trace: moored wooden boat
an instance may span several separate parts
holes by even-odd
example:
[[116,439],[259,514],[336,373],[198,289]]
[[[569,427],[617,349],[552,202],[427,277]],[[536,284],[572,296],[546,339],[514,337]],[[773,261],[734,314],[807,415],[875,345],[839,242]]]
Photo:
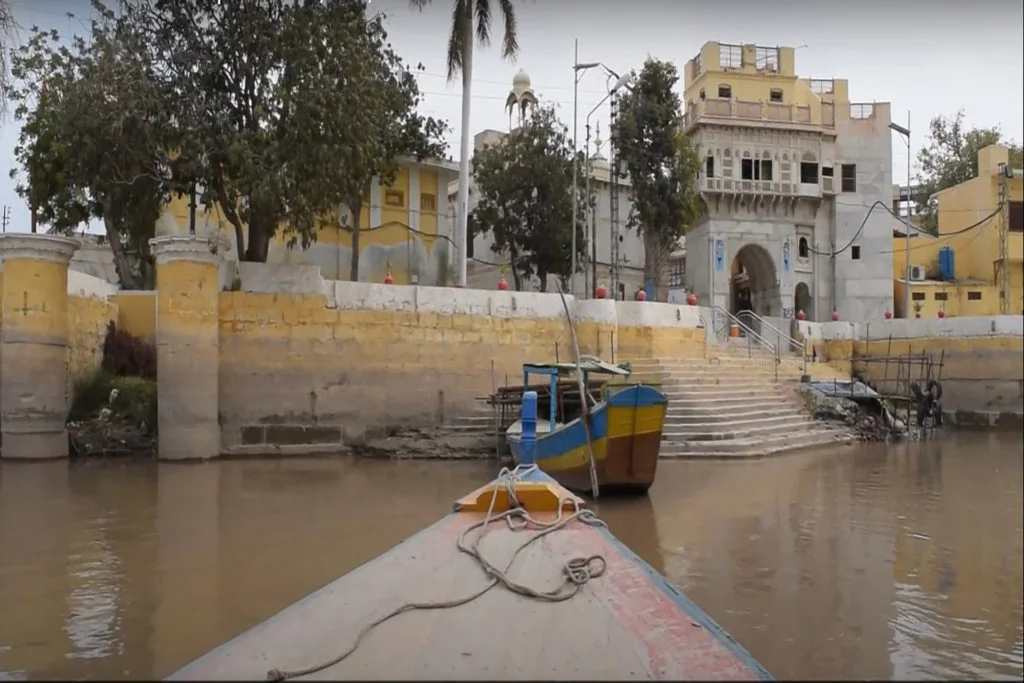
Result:
[[618,680],[636,679],[771,680],[770,675],[711,619],[619,541],[572,495],[535,467],[502,473],[497,480],[457,501],[454,512],[385,553],[169,676],[169,680],[278,680],[298,678],[338,680]]
[[[594,494],[595,479],[600,494],[629,493],[633,494],[646,493],[655,479],[668,399],[656,386],[619,380],[631,373],[628,369],[603,363],[593,358],[578,364],[529,364],[524,366],[524,387],[529,388],[529,375],[544,375],[550,378],[547,394],[551,398],[539,406],[536,429],[536,444],[531,455],[524,454],[522,434],[523,420],[516,421],[506,430],[506,441],[517,464],[534,464],[573,491]],[[583,396],[567,406],[559,377],[576,372],[582,374]],[[599,399],[593,398],[592,375],[603,375],[621,378],[602,383],[598,389]],[[581,405],[583,400],[594,400],[584,416]]]

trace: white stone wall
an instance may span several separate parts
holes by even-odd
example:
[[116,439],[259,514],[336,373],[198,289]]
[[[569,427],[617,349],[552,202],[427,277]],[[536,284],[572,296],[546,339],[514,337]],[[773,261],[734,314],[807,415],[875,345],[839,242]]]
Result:
[[[841,164],[856,164],[857,188],[854,193],[841,193],[836,196],[836,247],[839,251],[852,242],[852,247],[835,257],[836,307],[841,318],[848,320],[868,320],[881,318],[886,310],[893,310],[892,235],[899,222],[885,209],[892,203],[892,134],[889,129],[890,111],[888,103],[874,103],[871,118],[851,119],[847,110],[837,107],[836,123],[838,134],[835,153],[835,178],[837,190],[841,190]],[[860,227],[875,201],[880,203],[872,212],[858,235]],[[855,105],[862,114],[867,114],[866,105]],[[853,246],[859,246],[859,259],[855,257]]]

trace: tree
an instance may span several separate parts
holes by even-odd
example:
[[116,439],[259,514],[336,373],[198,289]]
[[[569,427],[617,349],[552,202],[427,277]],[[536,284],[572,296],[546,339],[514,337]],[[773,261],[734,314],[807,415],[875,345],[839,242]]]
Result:
[[662,276],[669,257],[680,239],[705,210],[697,185],[699,161],[690,139],[681,132],[682,115],[680,100],[676,93],[679,77],[675,65],[649,58],[631,88],[620,100],[618,114],[612,126],[612,140],[619,158],[623,162],[628,173],[632,206],[628,220],[628,228],[637,230],[643,240],[645,255],[644,277],[656,283],[656,300],[667,299],[667,286]]
[[[512,0],[454,0],[452,11],[452,23],[448,41],[447,58],[448,80],[452,81],[458,74],[462,74],[462,108],[459,182],[457,199],[458,227],[457,238],[458,286],[466,286],[466,272],[468,223],[468,202],[471,136],[471,89],[473,68],[474,28],[477,40],[485,47],[490,44],[492,12],[495,3],[504,18],[504,32],[502,46],[502,56],[508,59],[514,59],[519,51],[516,19]],[[422,9],[433,0],[410,0],[411,6]]]
[[9,71],[8,54],[17,37],[17,22],[13,13],[13,8],[9,0],[0,0],[0,121],[6,115],[9,93],[11,84],[8,77]]
[[[31,38],[14,54],[11,66],[16,85],[10,94],[16,104],[15,117],[23,123],[15,155],[23,174],[16,190],[29,202],[34,228],[37,220],[58,234],[72,234],[93,219],[102,220],[114,259],[116,271],[122,287],[136,289],[153,285],[152,259],[148,245],[163,203],[168,199],[172,178],[168,152],[173,142],[171,121],[164,97],[154,80],[145,44],[102,5],[96,4],[97,19],[92,22],[89,38],[74,36],[69,46],[61,44],[58,32],[33,29]],[[141,256],[132,268],[126,250]]]
[[[515,290],[522,290],[523,278],[538,276],[542,292],[546,290],[547,276],[553,274],[565,281],[571,273],[572,179],[573,163],[582,164],[582,155],[575,156],[566,128],[558,121],[553,108],[537,107],[525,124],[509,133],[500,143],[486,147],[475,154],[473,164],[478,200],[470,218],[474,234],[491,233],[494,240],[492,248],[495,252],[509,254]],[[586,249],[585,218],[587,203],[581,195],[578,204],[577,253],[585,259]]]
[[1019,144],[1004,141],[1002,133],[998,127],[980,128],[968,128],[964,121],[964,111],[960,110],[951,119],[940,115],[930,121],[928,142],[918,153],[919,172],[917,177],[918,187],[915,202],[925,230],[934,233],[938,230],[937,206],[931,199],[935,193],[978,176],[978,153],[980,149],[993,144],[1007,144],[1010,150],[1009,158],[1011,167],[1018,168],[1024,167],[1024,155]]
[[[442,126],[415,113],[419,95],[415,81],[389,45],[380,14],[368,19],[366,0],[271,0],[151,0],[128,7],[128,20],[149,40],[165,91],[172,102],[180,143],[180,175],[197,181],[203,206],[221,211],[234,228],[239,259],[265,262],[272,237],[283,225],[291,247],[300,242],[304,249],[315,241],[322,222],[346,202],[356,217],[370,177],[388,174],[400,154],[437,151],[427,138]],[[353,234],[353,278],[358,276],[358,229]]]

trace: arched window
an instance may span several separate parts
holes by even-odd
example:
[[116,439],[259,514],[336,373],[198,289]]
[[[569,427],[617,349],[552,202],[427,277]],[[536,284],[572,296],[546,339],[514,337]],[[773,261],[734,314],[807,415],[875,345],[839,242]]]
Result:
[[800,237],[798,243],[798,257],[801,259],[805,259],[809,258],[810,250],[808,241],[806,237]]

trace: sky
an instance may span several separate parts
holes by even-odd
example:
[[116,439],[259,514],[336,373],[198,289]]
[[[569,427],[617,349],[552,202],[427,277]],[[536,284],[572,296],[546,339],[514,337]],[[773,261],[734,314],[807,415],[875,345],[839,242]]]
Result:
[[[909,110],[913,157],[924,141],[929,120],[939,115],[951,116],[962,108],[970,126],[1000,126],[1007,138],[1020,142],[1024,134],[1024,5],[1018,0],[928,0],[587,0],[516,0],[520,51],[515,63],[502,59],[499,47],[503,25],[495,12],[495,45],[475,51],[473,72],[471,134],[489,128],[506,131],[509,121],[503,107],[515,74],[521,69],[529,74],[536,95],[554,105],[565,124],[572,128],[574,41],[579,41],[579,62],[601,62],[618,73],[641,68],[647,56],[674,62],[681,70],[706,41],[796,47],[796,70],[803,77],[848,79],[851,102],[890,101],[894,121],[905,125]],[[446,48],[452,0],[436,0],[422,12],[410,8],[407,0],[372,0],[372,10],[386,12],[392,45],[410,63],[424,65],[419,81],[424,97],[422,112],[446,119],[453,130],[449,137],[451,157],[458,160],[462,81],[446,82]],[[11,0],[25,36],[32,25],[55,28],[63,33],[83,32],[91,11],[87,0]],[[12,207],[10,230],[28,231],[29,212],[6,172],[15,166],[13,152],[19,125],[9,117],[0,130],[0,204]],[[578,138],[582,147],[585,118],[605,96],[606,78],[596,69],[586,72],[578,85]],[[901,138],[893,138],[893,182],[905,181],[907,152]],[[607,131],[607,103],[594,113],[590,122]]]

